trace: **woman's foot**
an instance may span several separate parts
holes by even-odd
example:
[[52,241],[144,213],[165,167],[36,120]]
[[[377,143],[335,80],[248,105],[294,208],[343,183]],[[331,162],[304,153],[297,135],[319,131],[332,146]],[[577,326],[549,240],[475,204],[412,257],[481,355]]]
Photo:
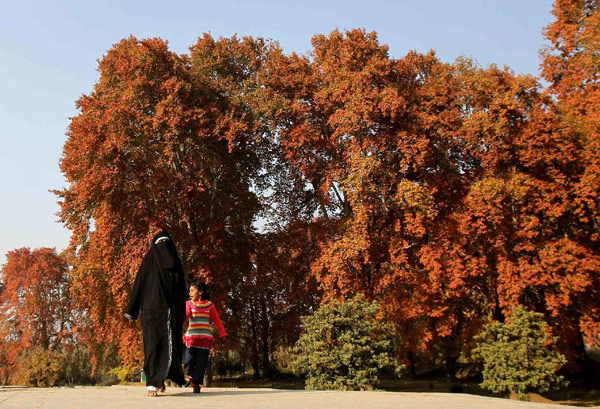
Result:
[[187,377],[186,379],[186,383],[183,386],[187,388],[188,387],[192,384],[192,379],[191,377]]
[[158,391],[156,387],[152,386],[147,386],[147,395],[150,397],[157,397],[158,395]]
[[166,387],[164,384],[157,390],[162,393],[166,392]]

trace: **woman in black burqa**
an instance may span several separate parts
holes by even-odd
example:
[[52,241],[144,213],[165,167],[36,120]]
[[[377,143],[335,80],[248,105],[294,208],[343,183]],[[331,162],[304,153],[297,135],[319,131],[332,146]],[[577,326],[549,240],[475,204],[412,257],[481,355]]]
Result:
[[181,362],[183,347],[182,334],[185,315],[185,304],[188,297],[185,277],[182,264],[172,239],[167,231],[163,230],[154,236],[151,245],[142,262],[131,291],[125,316],[132,320],[137,319],[138,313],[142,310],[142,323],[144,347],[144,369],[147,379],[146,383],[149,396],[156,396],[158,391],[165,391],[164,380],[168,379],[180,385],[185,383]]

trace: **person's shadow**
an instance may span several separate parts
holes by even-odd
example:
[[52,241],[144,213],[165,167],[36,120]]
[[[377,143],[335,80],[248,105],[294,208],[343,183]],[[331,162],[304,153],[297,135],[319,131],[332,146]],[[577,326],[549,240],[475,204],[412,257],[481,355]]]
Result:
[[180,391],[176,389],[175,390],[171,389],[171,394],[167,396],[180,397],[195,396],[199,395],[212,396],[229,396],[246,395],[269,394],[275,394],[284,393],[292,391],[297,392],[306,392],[302,390],[250,390],[246,389],[242,390],[237,390],[233,389],[222,391],[224,390],[204,390],[199,394],[194,394],[192,390],[186,391],[187,390]]

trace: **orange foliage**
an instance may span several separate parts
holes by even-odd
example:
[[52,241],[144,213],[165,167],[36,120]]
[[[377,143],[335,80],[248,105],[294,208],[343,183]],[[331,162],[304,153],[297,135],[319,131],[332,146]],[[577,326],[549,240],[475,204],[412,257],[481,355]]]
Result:
[[159,226],[166,226],[173,236],[189,278],[202,276],[211,284],[216,303],[225,301],[228,289],[239,281],[239,275],[249,271],[250,225],[258,206],[256,195],[249,190],[251,179],[259,170],[254,145],[257,124],[239,96],[242,91],[250,95],[255,76],[248,73],[252,60],[260,61],[261,53],[269,47],[266,43],[251,38],[214,40],[207,34],[192,47],[190,56],[180,56],[168,50],[167,43],[159,39],[138,40],[131,37],[115,45],[99,62],[100,78],[91,94],[82,96],[77,103],[80,113],[72,119],[60,165],[70,185],[57,193],[61,198],[61,219],[72,232],[71,245],[75,296],[79,306],[87,309],[86,339],[94,353],[115,345],[124,362],[131,365],[140,360],[141,338],[139,329],[125,325],[122,316],[128,292],[148,242]]
[[46,350],[57,350],[67,344],[73,337],[73,327],[76,323],[76,316],[70,296],[70,280],[66,261],[51,248],[40,248],[32,251],[26,247],[7,252],[7,260],[1,269],[2,287],[0,294],[0,363],[2,381],[15,372],[19,357],[24,350],[37,346]]
[[[374,34],[359,29],[314,36],[312,53],[284,55],[276,43],[261,39],[201,37],[186,56],[173,54],[162,39],[138,40],[131,37],[115,45],[99,62],[100,78],[92,93],[78,100],[79,114],[71,122],[61,164],[70,186],[61,192],[63,221],[72,231],[73,289],[78,305],[88,310],[87,339],[118,346],[119,354],[128,364],[139,360],[139,329],[123,325],[121,315],[127,293],[149,239],[160,224],[168,226],[178,245],[187,273],[210,281],[215,296],[249,345],[253,345],[254,367],[258,368],[258,341],[263,343],[264,370],[268,369],[269,346],[293,342],[300,311],[312,308],[322,293],[326,300],[362,293],[382,305],[381,317],[394,323],[408,357],[446,361],[450,372],[460,353],[471,348],[473,336],[491,319],[503,320],[517,304],[543,313],[572,364],[582,358],[583,337],[591,341],[600,331],[599,281],[600,101],[597,56],[600,13],[594,0],[558,0],[553,10],[557,20],[545,29],[551,44],[544,52],[543,76],[551,84],[545,91],[536,78],[493,66],[482,68],[465,57],[444,64],[432,52],[392,58]],[[252,226],[262,216],[269,233],[257,235]]]
[[448,65],[437,60],[433,53],[422,55],[411,53],[398,60],[388,57],[386,47],[378,44],[375,34],[354,30],[314,36],[314,61],[293,55],[277,65],[269,86],[284,108],[276,112],[284,157],[309,184],[331,229],[312,268],[328,297],[348,297],[359,291],[380,301],[387,317],[395,322],[408,352],[428,351],[452,363],[471,342],[472,337],[491,316],[501,320],[518,303],[545,313],[554,330],[564,336],[563,350],[573,362],[580,358],[582,331],[600,323],[596,306],[600,260],[589,211],[574,208],[579,188],[570,183],[587,173],[580,161],[586,154],[579,139],[562,131],[556,120],[562,114],[532,76],[516,76],[509,70],[492,66],[483,70],[465,58]]

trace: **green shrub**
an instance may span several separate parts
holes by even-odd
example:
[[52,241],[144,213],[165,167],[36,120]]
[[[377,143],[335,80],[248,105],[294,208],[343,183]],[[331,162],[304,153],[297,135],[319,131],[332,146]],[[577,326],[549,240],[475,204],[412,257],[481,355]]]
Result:
[[106,376],[113,376],[117,378],[120,383],[130,382],[139,379],[140,368],[134,368],[126,366],[118,366],[106,372]]
[[211,358],[213,365],[215,375],[226,376],[230,376],[240,374],[243,372],[244,367],[243,362],[241,358],[237,352],[233,350],[228,350],[230,351],[220,352],[212,355]]
[[294,354],[294,348],[287,346],[280,346],[274,351],[273,358],[274,356],[273,362],[274,370],[279,373],[288,374],[293,373],[294,369],[294,361],[296,357]]
[[12,383],[28,386],[41,387],[51,387],[56,385],[62,374],[63,355],[59,351],[48,350],[39,346],[25,350],[18,358],[17,369],[15,373],[12,377]]
[[404,369],[395,358],[395,351],[390,327],[376,320],[377,304],[366,301],[364,297],[359,296],[347,301],[334,301],[323,305],[311,316],[302,318],[303,332],[294,349],[296,357],[293,366],[296,373],[306,375],[306,389],[347,390],[367,390],[376,387],[379,382],[379,376],[382,370],[392,369],[397,375]]
[[495,322],[485,327],[481,333],[476,338],[478,345],[474,350],[474,356],[483,361],[483,382],[481,386],[495,393],[514,392],[523,395],[529,392],[544,392],[567,385],[564,378],[555,373],[566,361],[563,355],[559,354],[552,346],[556,339],[551,338],[545,330],[547,326],[543,319],[542,314],[528,311],[518,306],[510,317],[510,323],[506,324]]

